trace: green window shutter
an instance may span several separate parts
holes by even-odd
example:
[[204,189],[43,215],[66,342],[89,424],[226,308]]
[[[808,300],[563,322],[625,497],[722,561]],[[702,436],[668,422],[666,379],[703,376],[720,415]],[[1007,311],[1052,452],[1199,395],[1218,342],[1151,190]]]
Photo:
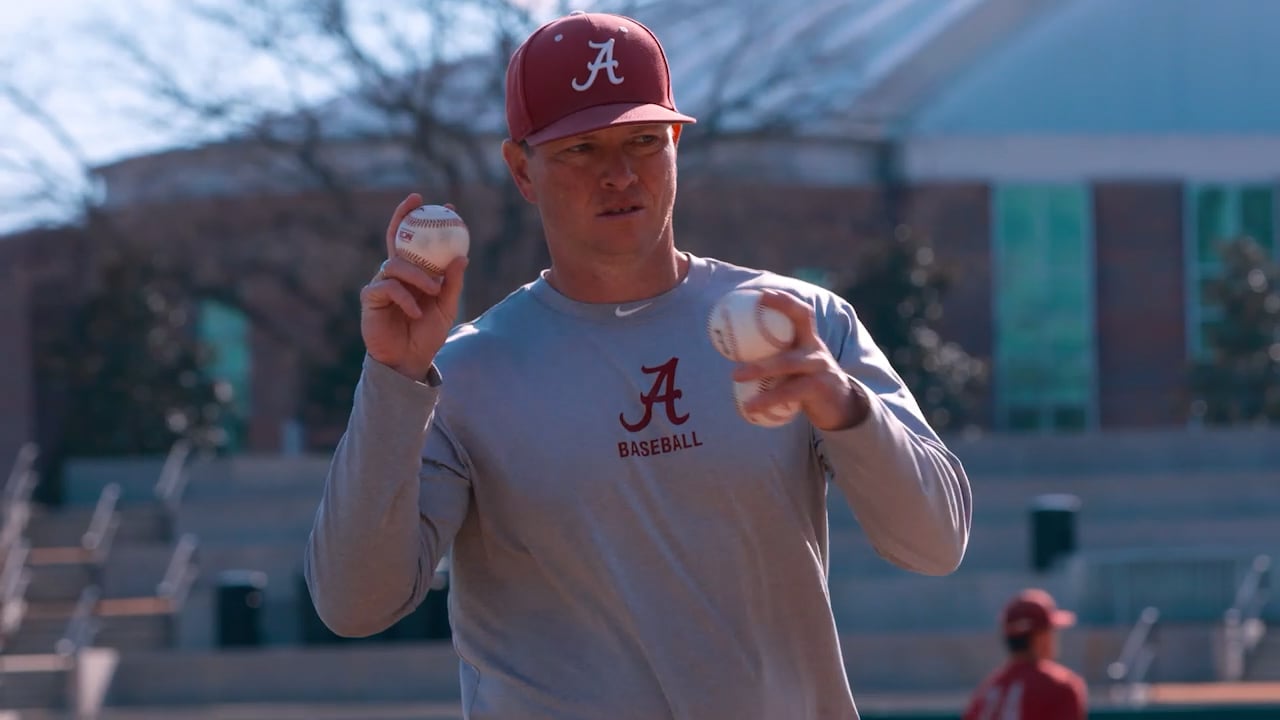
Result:
[[1065,430],[1086,427],[1092,414],[1094,378],[1094,327],[1092,293],[1091,213],[1087,186],[1026,184],[997,187],[994,202],[996,236],[993,250],[996,261],[995,285],[996,307],[996,386],[999,423],[1008,430]]
[[1240,232],[1248,235],[1261,245],[1275,253],[1274,206],[1271,188],[1264,186],[1252,186],[1242,190],[1240,200]]

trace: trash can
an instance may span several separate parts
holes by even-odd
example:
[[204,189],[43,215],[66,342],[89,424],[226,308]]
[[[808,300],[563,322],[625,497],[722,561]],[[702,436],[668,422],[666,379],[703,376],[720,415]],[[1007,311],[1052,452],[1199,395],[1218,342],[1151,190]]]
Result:
[[256,646],[262,645],[262,615],[268,576],[264,572],[249,570],[232,570],[221,573],[218,577],[217,600],[216,604],[219,647]]
[[1033,571],[1041,573],[1051,570],[1058,561],[1073,554],[1077,548],[1076,524],[1081,502],[1077,496],[1066,494],[1050,494],[1036,497],[1031,506],[1031,563]]

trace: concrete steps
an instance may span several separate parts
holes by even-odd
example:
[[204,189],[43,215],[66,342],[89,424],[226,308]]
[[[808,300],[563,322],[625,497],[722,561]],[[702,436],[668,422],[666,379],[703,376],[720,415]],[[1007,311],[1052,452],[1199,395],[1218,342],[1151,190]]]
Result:
[[[1028,522],[1032,503],[1038,496],[1065,493],[1079,497],[1082,503],[1080,521],[1114,522],[1127,520],[1135,516],[1171,521],[1218,517],[1280,517],[1280,471],[1263,472],[1156,474],[1141,476],[1116,475],[987,477],[979,475],[971,476],[974,495],[974,524]],[[842,493],[833,486],[828,497],[830,525],[833,529],[857,525]]]
[[35,565],[27,567],[31,580],[26,592],[26,600],[31,603],[74,603],[86,586],[93,582],[97,571],[93,564],[74,563],[69,564]]
[[[331,458],[327,456],[313,455],[304,457],[246,456],[213,459],[191,458],[186,465],[187,477],[182,497],[196,502],[208,499],[277,495],[291,496],[301,494],[313,495],[318,501]],[[105,485],[116,482],[121,488],[121,507],[154,503],[156,486],[164,458],[151,458],[108,458],[73,461],[68,464],[65,474],[67,504],[73,506],[93,506]]]
[[67,662],[60,656],[50,653],[35,655],[6,654],[0,658],[4,671],[0,676],[0,708],[11,709],[44,708],[49,709],[61,709],[66,706],[70,679]]
[[13,712],[0,712],[0,720],[62,720],[68,717],[94,717],[94,713],[102,704],[118,660],[118,652],[103,648],[86,648],[74,658],[55,654],[0,654],[0,706],[0,710]]
[[[125,651],[136,650],[151,650],[169,646],[173,635],[173,615],[165,610],[156,599],[141,598],[136,600],[104,601],[95,617],[98,628],[93,645]],[[74,608],[73,604],[44,604],[30,603],[22,625],[6,645],[6,652],[14,654],[42,654],[53,653],[66,632]]]
[[[1203,547],[1238,548],[1242,554],[1269,552],[1280,556],[1280,518],[1265,517],[1214,517],[1181,523],[1137,517],[1109,522],[1083,518],[1077,525],[1077,548],[1080,553],[1136,548],[1156,548]],[[1031,560],[1031,529],[1027,522],[975,523],[960,572],[1029,569]],[[832,528],[829,533],[831,576],[836,579],[851,576],[894,574],[897,570],[877,555],[860,528]]]
[[[373,698],[385,703],[451,703],[459,701],[457,657],[448,643],[353,645],[330,648],[249,648],[214,651],[133,652],[122,655],[107,702],[110,707],[199,706],[237,704],[337,704],[361,702]],[[960,631],[843,633],[842,650],[854,690],[868,692],[940,692],[969,690],[1005,657],[993,627]],[[1150,676],[1153,682],[1188,682],[1211,674],[1213,627],[1198,626],[1161,626],[1157,640],[1161,655]],[[1074,627],[1062,637],[1062,660],[1080,670],[1091,683],[1104,684],[1107,665],[1119,656],[1128,627]],[[885,657],[910,657],[911,663],[885,663]]]
[[972,438],[947,438],[948,445],[975,478],[1016,475],[1131,474],[1249,471],[1273,471],[1280,466],[1280,430],[1273,428],[1239,428],[1217,429],[1205,428],[1185,431],[1164,429],[1144,430],[1108,429],[1104,432],[1089,432],[1054,435],[1012,435],[993,434]]
[[[909,632],[899,631],[842,633],[841,640],[847,671],[856,697],[860,687],[877,693],[970,691],[993,669],[1007,658],[993,619],[988,629]],[[1154,644],[1159,654],[1148,675],[1150,682],[1194,682],[1211,677],[1214,670],[1212,651],[1215,626],[1201,624],[1181,625],[1159,625]],[[1060,635],[1060,658],[1063,663],[1081,673],[1089,684],[1099,688],[1109,683],[1106,672],[1108,665],[1119,657],[1130,628],[1126,626],[1077,626]],[[886,662],[884,658],[910,658],[909,662]]]
[[458,658],[449,643],[347,645],[336,647],[237,648],[214,651],[140,651],[123,654],[107,702],[112,707],[126,706],[201,705],[237,703],[356,703],[375,698],[384,703],[436,702],[459,702]]
[[1244,679],[1255,682],[1280,682],[1280,629],[1273,625],[1256,648],[1253,654],[1246,663]]
[[302,547],[310,531],[313,519],[320,502],[320,491],[306,493],[256,496],[222,497],[199,500],[190,498],[186,499],[177,513],[175,529],[178,534],[192,533],[199,537],[202,546],[281,543]]
[[[107,707],[101,714],[99,720],[173,720],[178,717],[187,720],[463,720],[460,703],[391,703],[370,701],[365,703],[249,703],[146,707]],[[25,717],[22,720],[45,720],[45,718]]]
[[[93,511],[93,505],[53,509],[35,508],[27,529],[27,536],[32,548],[80,546],[83,535],[89,526]],[[116,543],[162,543],[170,541],[166,520],[160,506],[154,502],[117,508],[119,522],[114,537]]]

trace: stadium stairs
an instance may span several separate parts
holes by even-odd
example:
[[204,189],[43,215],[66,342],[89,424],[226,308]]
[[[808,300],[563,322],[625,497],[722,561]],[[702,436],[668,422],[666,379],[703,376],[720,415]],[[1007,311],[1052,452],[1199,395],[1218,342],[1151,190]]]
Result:
[[[328,457],[173,458],[166,458],[82,461],[68,466],[64,507],[34,511],[26,524],[27,613],[5,648],[0,708],[59,708],[94,697],[106,706],[101,718],[329,718],[456,717],[457,661],[447,640],[424,640],[422,632],[358,641],[326,639],[300,582],[302,549],[321,490]],[[1104,692],[1134,624],[1148,605],[1161,611],[1150,645],[1155,657],[1145,677],[1153,683],[1199,683],[1220,676],[1222,619],[1258,554],[1280,555],[1280,434],[1141,433],[1059,438],[992,438],[954,443],[969,471],[975,494],[973,536],[962,568],[948,578],[921,577],[896,568],[876,555],[835,487],[830,494],[830,587],[850,678],[861,706],[872,707],[898,696],[935,697],[953,707],[1003,657],[993,623],[1004,600],[1024,586],[1043,586],[1080,614],[1081,624],[1063,636],[1063,661],[1081,670],[1097,692]],[[1075,549],[1050,570],[1033,570],[1029,510],[1039,497],[1067,492],[1079,499]],[[260,637],[248,646],[228,647],[219,637],[219,578],[244,569],[260,572],[266,579],[259,611]],[[1250,654],[1242,680],[1280,682],[1280,634],[1272,632]],[[78,633],[87,634],[96,674],[65,667]],[[1280,602],[1263,605],[1261,621],[1280,623]]]

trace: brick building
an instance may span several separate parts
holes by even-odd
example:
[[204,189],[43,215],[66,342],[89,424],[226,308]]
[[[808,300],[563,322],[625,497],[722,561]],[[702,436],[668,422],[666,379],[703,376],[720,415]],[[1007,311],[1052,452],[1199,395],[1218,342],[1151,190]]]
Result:
[[[1185,425],[1185,368],[1202,351],[1216,316],[1200,290],[1216,271],[1212,242],[1246,232],[1276,252],[1280,164],[1280,95],[1267,89],[1280,72],[1280,47],[1271,36],[1280,24],[1280,4],[1242,0],[907,0],[892,3],[855,0],[815,4],[803,24],[781,22],[791,12],[778,2],[753,21],[774,30],[753,39],[751,69],[810,47],[827,49],[765,86],[748,76],[738,85],[771,90],[774,99],[721,115],[686,134],[676,221],[678,241],[693,251],[819,280],[843,277],[888,211],[885,179],[895,181],[894,216],[930,236],[940,260],[960,272],[943,320],[947,336],[993,364],[988,423],[996,431],[1050,431]],[[172,249],[197,240],[221,251],[267,246],[308,248],[308,240],[282,241],[275,231],[284,208],[296,214],[319,202],[313,192],[268,180],[242,143],[129,159],[100,170],[108,189],[108,211],[120,214],[133,237]],[[0,356],[7,360],[0,388],[0,456],[36,432],[37,410],[27,351],[32,331],[74,282],[77,266],[64,232],[45,232],[0,241]],[[665,38],[681,107],[703,117],[717,88],[706,68],[727,66],[741,49],[712,31],[726,21],[710,2],[693,11],[676,2],[650,2],[634,12]],[[219,334],[245,360],[234,368],[252,406],[249,449],[278,448],[282,423],[295,413],[296,389],[285,383],[298,358],[260,328],[234,321]],[[380,231],[389,208],[409,187],[399,175],[369,171],[369,186],[340,226],[312,227],[310,233]],[[521,242],[470,303],[481,306],[531,277],[542,261],[536,222],[527,215]],[[293,331],[307,336],[307,303],[271,287],[268,278],[238,279],[262,284],[263,307],[289,318]],[[482,188],[458,202],[482,240],[492,232],[500,200]],[[353,255],[309,257],[309,280],[322,298],[327,272],[370,272]],[[352,140],[335,149],[356,166],[388,151]],[[828,99],[816,113],[813,98]]]

